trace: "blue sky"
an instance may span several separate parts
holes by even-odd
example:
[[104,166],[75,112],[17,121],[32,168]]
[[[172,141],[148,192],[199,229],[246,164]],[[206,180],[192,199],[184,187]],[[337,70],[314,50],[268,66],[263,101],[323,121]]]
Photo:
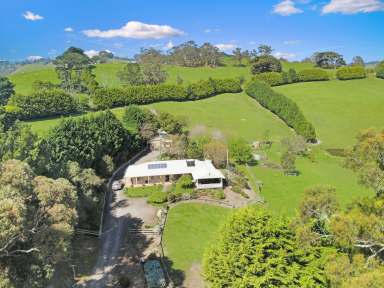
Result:
[[9,0],[2,4],[2,16],[0,20],[0,59],[19,60],[31,56],[54,57],[70,46],[76,46],[88,51],[110,50],[120,56],[132,56],[142,47],[152,46],[161,49],[192,39],[199,43],[208,41],[224,50],[230,51],[235,47],[246,49],[256,48],[258,44],[263,43],[272,45],[277,56],[283,56],[293,60],[308,57],[315,51],[332,50],[340,52],[349,60],[356,55],[362,55],[366,61],[384,59],[384,0],[239,0],[235,1],[223,0],[196,0],[192,1],[170,0],[65,0]]

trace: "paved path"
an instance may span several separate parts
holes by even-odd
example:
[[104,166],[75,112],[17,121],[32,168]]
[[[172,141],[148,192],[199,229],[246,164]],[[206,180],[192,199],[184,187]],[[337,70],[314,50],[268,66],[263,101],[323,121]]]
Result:
[[[103,233],[100,239],[100,254],[94,269],[94,273],[88,277],[83,283],[79,283],[80,287],[100,288],[113,287],[113,281],[116,275],[124,275],[128,277],[131,282],[132,286],[138,288],[145,287],[144,276],[140,262],[140,258],[146,256],[145,252],[149,250],[154,243],[151,235],[136,233],[133,235],[129,234],[130,229],[138,229],[143,228],[148,225],[154,225],[157,220],[156,215],[157,209],[147,203],[145,199],[127,199],[122,191],[110,192],[106,201],[106,209],[105,209]],[[155,152],[151,152],[138,160],[137,163],[155,160],[159,154]],[[122,176],[126,166],[121,168],[122,171],[117,171],[115,180]]]

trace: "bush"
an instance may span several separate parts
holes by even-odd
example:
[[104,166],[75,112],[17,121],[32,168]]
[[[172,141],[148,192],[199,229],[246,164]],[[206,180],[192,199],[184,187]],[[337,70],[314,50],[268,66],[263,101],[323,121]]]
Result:
[[253,79],[264,82],[271,86],[277,86],[282,85],[287,83],[287,81],[284,81],[283,76],[282,78],[282,73],[274,72],[268,72],[264,73],[256,74],[253,78]]
[[297,75],[299,83],[300,82],[319,81],[327,81],[329,80],[329,76],[327,72],[321,69],[315,68],[311,69],[307,69],[299,71]]
[[170,85],[166,84],[145,86],[129,86],[122,88],[106,88],[98,89],[92,96],[93,105],[98,109],[103,109],[134,104],[146,104],[163,101],[182,101],[195,100],[205,98],[222,93],[236,93],[242,91],[240,83],[236,80],[230,79],[222,79],[218,80],[210,79],[188,85],[186,88],[179,85]]
[[21,119],[33,119],[46,117],[51,116],[65,115],[69,115],[80,111],[79,106],[77,101],[70,95],[61,90],[56,89],[54,90],[43,90],[35,92],[30,95],[13,95],[10,99],[9,104],[20,108],[21,114]]
[[339,68],[338,67],[336,74],[337,79],[342,80],[358,79],[362,79],[367,77],[367,74],[363,66],[344,66]]
[[294,129],[298,134],[303,136],[307,141],[315,141],[316,137],[315,129],[312,124],[308,122],[299,108],[295,102],[283,95],[273,90],[271,87],[264,83],[259,81],[253,81],[246,87],[246,93],[250,96],[256,99],[260,104],[268,109],[282,119],[286,124]]
[[122,153],[133,154],[138,148],[138,144],[134,138],[124,128],[121,123],[112,112],[107,111],[81,117],[71,118],[67,118],[61,121],[59,125],[52,129],[42,144],[42,147],[47,155],[49,163],[52,167],[47,168],[52,172],[59,170],[59,167],[68,161],[77,161],[82,168],[97,168],[102,159],[105,155],[109,155],[115,159]]
[[182,175],[178,180],[176,184],[176,188],[188,189],[193,188],[194,184],[193,185],[193,180],[191,175]]
[[376,77],[379,78],[384,79],[384,61],[383,61],[379,63],[376,68]]
[[262,55],[264,56],[259,56],[254,59],[252,64],[251,71],[252,74],[256,74],[268,72],[281,72],[282,70],[282,66],[280,61],[274,57],[270,55]]
[[149,202],[147,203],[157,204],[161,204],[167,202],[168,198],[168,194],[162,191],[154,191],[156,192],[151,193],[147,200]]

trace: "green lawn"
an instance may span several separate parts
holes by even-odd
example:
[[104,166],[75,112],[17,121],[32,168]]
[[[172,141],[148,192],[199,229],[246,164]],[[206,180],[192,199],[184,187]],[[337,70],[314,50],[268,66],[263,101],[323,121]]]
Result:
[[269,169],[256,166],[250,168],[255,177],[263,182],[262,195],[266,201],[268,207],[275,213],[290,216],[294,216],[301,200],[305,189],[315,185],[330,185],[336,188],[337,198],[342,205],[349,203],[356,197],[373,195],[373,192],[358,184],[357,178],[351,170],[342,167],[343,162],[343,158],[334,157],[329,155],[319,148],[316,154],[316,162],[312,163],[308,158],[298,158],[296,165],[300,172],[300,176],[285,176],[282,171]]
[[[173,66],[171,65],[165,66],[168,76],[167,83],[176,83],[177,76],[181,77],[184,81],[185,84],[212,77],[213,78],[236,78],[241,76],[248,80],[250,77],[250,66],[238,67],[231,65],[231,61],[225,61],[229,65],[215,68],[205,67],[199,67],[195,68],[187,67]],[[33,83],[35,80],[50,81],[54,83],[58,83],[58,79],[54,70],[54,66],[51,64],[46,65],[40,64],[29,64],[22,67],[10,75],[10,79],[15,84],[15,88],[18,93],[26,94],[31,92]],[[117,87],[121,85],[117,77],[117,73],[126,64],[123,62],[118,61],[110,63],[97,64],[95,70],[96,79],[102,86],[113,87]],[[283,69],[287,71],[290,67],[299,70],[313,67],[311,63],[286,62],[282,62]]]
[[231,209],[204,204],[190,203],[188,204],[180,204],[170,210],[168,217],[167,224],[164,231],[164,242],[165,254],[172,262],[172,269],[187,271],[191,264],[196,263],[201,263],[203,254],[206,248],[213,240],[220,225],[232,211]]
[[244,93],[236,94],[224,94],[203,100],[191,102],[164,102],[148,105],[151,108],[161,111],[165,111],[173,114],[187,117],[190,128],[200,125],[204,126],[209,131],[213,131],[218,130],[224,133],[228,137],[242,137],[251,142],[256,140],[263,136],[265,131],[269,131],[272,139],[277,140],[292,134],[292,131],[279,119],[259,105],[256,101],[251,98]]
[[383,112],[384,102],[384,80],[378,79],[365,79],[361,80],[337,81],[302,83],[276,87],[275,89],[292,98],[302,109],[307,118],[313,123],[317,131],[319,138],[326,147],[334,148],[351,146],[355,141],[356,135],[363,129],[371,127],[384,128],[384,122]]

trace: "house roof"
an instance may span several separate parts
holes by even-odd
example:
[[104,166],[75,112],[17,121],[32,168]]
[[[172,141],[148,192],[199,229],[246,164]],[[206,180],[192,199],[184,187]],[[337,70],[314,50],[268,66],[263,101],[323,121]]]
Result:
[[[225,178],[221,171],[215,168],[210,160],[203,160],[205,161],[190,159],[186,159],[182,160],[174,160],[162,161],[148,162],[129,166],[126,170],[125,174],[125,178],[135,177],[158,176],[170,175],[187,174],[191,174],[194,180],[200,179]],[[190,164],[194,163],[194,165]]]

